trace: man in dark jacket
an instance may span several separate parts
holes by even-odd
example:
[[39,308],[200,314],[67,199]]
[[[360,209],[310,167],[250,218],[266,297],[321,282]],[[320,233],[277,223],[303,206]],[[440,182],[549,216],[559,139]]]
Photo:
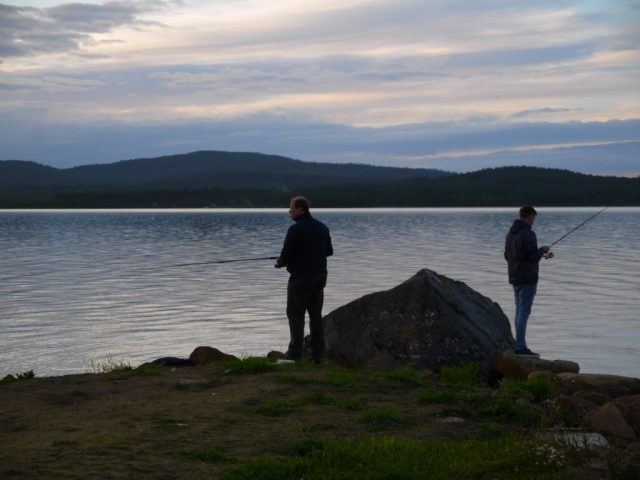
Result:
[[514,221],[506,237],[504,256],[508,263],[509,283],[513,286],[516,308],[515,319],[516,341],[516,355],[539,357],[539,355],[529,350],[525,339],[527,322],[530,314],[534,298],[537,290],[539,262],[544,255],[550,251],[549,245],[538,248],[536,235],[531,228],[535,221],[537,214],[536,210],[531,206],[524,206],[519,211],[519,218]]
[[304,197],[293,197],[290,203],[289,216],[295,223],[288,230],[280,256],[277,260],[276,267],[286,267],[290,275],[287,291],[287,313],[290,329],[290,342],[286,355],[286,359],[299,360],[303,354],[305,314],[308,310],[311,339],[311,360],[315,363],[319,363],[324,349],[324,335],[322,323],[322,309],[327,278],[327,257],[333,255],[333,249],[329,229],[321,222],[312,217],[309,211],[309,201]]

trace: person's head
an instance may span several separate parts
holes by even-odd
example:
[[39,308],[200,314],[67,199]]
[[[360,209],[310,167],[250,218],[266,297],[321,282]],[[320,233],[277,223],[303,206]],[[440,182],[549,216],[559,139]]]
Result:
[[531,205],[527,205],[520,208],[519,213],[519,218],[524,221],[530,225],[534,223],[537,215],[537,211]]
[[307,198],[302,196],[296,196],[291,199],[289,209],[289,215],[292,220],[303,214],[309,212],[309,202]]

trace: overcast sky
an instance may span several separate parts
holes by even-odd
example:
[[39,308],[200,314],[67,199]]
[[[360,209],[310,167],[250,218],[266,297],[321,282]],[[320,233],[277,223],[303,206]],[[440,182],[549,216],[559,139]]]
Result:
[[311,161],[352,162],[468,171],[493,166],[520,164],[567,168],[581,172],[622,175],[640,175],[640,5],[639,1],[321,0],[172,0],[66,2],[30,0],[0,2],[0,159],[31,160],[60,167],[203,150],[259,151]]

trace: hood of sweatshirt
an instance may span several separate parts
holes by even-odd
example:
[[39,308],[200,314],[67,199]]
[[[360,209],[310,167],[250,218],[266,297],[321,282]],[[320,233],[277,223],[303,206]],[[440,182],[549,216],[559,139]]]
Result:
[[524,230],[529,230],[531,229],[531,225],[520,219],[515,219],[511,227],[509,232],[510,234],[515,235],[519,233]]

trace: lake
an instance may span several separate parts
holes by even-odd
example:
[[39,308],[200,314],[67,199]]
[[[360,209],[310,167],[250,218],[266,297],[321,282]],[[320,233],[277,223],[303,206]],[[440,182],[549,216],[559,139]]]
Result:
[[[177,267],[171,265],[278,255],[290,221],[285,210],[198,210],[0,211],[0,376],[32,370],[39,376],[89,372],[91,363],[123,362],[135,365],[163,356],[187,357],[197,345],[210,345],[232,354],[265,354],[272,349],[285,351],[288,341],[288,326],[285,314],[287,271],[275,269],[271,260]],[[541,261],[541,280],[526,336],[531,349],[550,359],[565,359],[579,362],[582,371],[640,376],[640,208],[610,208],[553,247],[556,258]],[[362,295],[394,287],[425,267],[463,282],[499,303],[513,324],[514,305],[503,256],[504,237],[518,210],[514,208],[440,209],[312,209],[312,214],[330,226],[335,252],[329,260],[329,281],[325,293],[324,314]],[[540,245],[551,243],[597,212],[598,208],[539,208],[535,229]]]

